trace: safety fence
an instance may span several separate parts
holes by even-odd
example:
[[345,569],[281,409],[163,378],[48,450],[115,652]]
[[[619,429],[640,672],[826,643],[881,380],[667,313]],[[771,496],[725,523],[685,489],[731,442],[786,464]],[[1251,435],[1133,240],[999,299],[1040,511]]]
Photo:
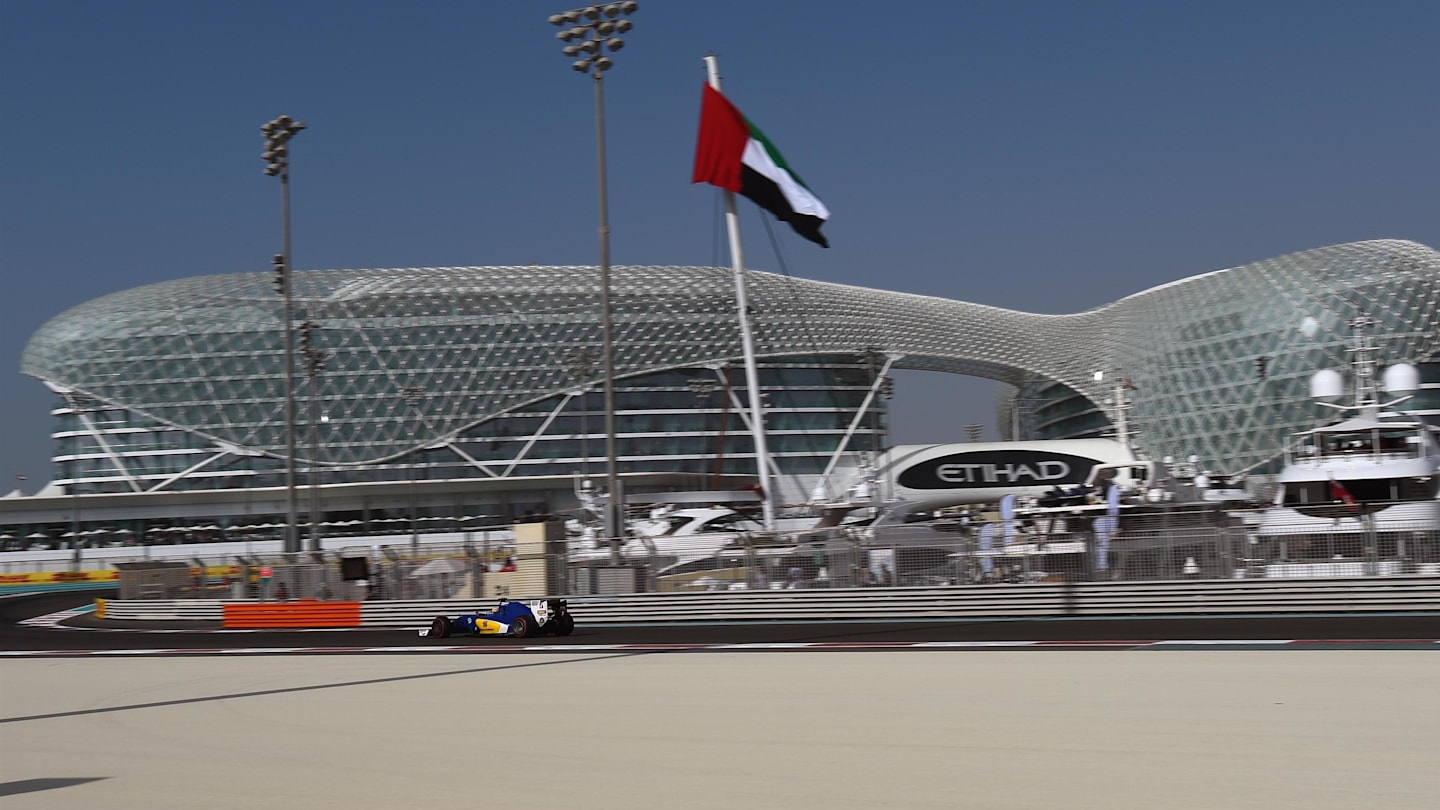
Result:
[[1116,515],[1040,510],[1006,521],[993,514],[941,514],[919,523],[843,526],[802,532],[705,534],[688,537],[633,537],[610,543],[566,537],[560,523],[517,524],[512,535],[480,543],[431,543],[406,546],[368,545],[293,554],[237,554],[209,558],[198,545],[189,560],[118,563],[102,574],[116,579],[122,598],[357,601],[516,597],[540,594],[592,595],[869,588],[1032,584],[1440,576],[1440,516],[1413,520],[1398,519],[1383,505],[1368,504],[1363,514],[1328,506],[1292,515],[1203,504]]
[[[582,625],[711,621],[723,622],[931,619],[1037,618],[1044,617],[1354,613],[1395,612],[1440,612],[1440,577],[1398,577],[1390,579],[1249,580],[1229,582],[1069,583],[928,588],[874,588],[819,591],[741,591],[681,594],[660,593],[568,598],[570,611]],[[106,619],[220,621],[227,627],[423,627],[435,616],[490,610],[494,603],[465,599],[350,602],[239,603],[216,600],[102,600],[99,615]]]
[[865,567],[858,575],[874,579],[876,570],[902,584],[1063,581],[1096,582],[1191,579],[1195,580],[1440,575],[1440,502],[1400,504],[1372,503],[1355,512],[1342,505],[1282,511],[1228,508],[1219,502],[1176,505],[1110,515],[1103,511],[1054,509],[1021,510],[1011,520],[978,520],[965,515],[868,530],[848,562]]

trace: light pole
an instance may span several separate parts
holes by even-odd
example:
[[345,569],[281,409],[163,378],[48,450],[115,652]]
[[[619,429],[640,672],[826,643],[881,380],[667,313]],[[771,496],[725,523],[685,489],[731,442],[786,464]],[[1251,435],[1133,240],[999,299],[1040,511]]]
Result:
[[599,226],[601,273],[602,342],[606,436],[606,474],[608,494],[605,503],[605,532],[613,547],[618,549],[617,541],[623,532],[623,513],[618,483],[615,423],[613,337],[611,310],[610,271],[603,76],[614,64],[604,51],[617,52],[625,43],[618,35],[629,31],[633,24],[626,18],[637,10],[638,4],[632,0],[589,6],[551,15],[548,22],[564,28],[556,36],[567,44],[561,50],[568,57],[579,57],[571,66],[577,71],[594,77],[596,120],[599,203]]
[[[411,534],[411,550],[413,558],[418,559],[419,555],[418,524],[415,471],[416,459],[412,457],[409,466],[409,506]],[[426,393],[424,387],[412,385],[402,388],[402,396],[405,402],[412,410],[418,408],[424,401]],[[417,434],[417,429],[412,429],[412,442]]]
[[[77,444],[72,451],[74,458],[71,463],[71,482],[69,486],[71,496],[71,516],[72,570],[80,570],[81,556],[80,501],[79,480],[81,471],[80,452]],[[71,417],[76,427],[82,424],[81,411],[83,404],[82,397],[72,392],[61,394],[71,412]]]
[[310,442],[309,502],[309,551],[320,552],[319,516],[322,512],[318,483],[319,469],[319,452],[318,427],[320,419],[318,412],[318,385],[319,375],[330,355],[314,345],[321,325],[307,318],[299,327],[301,335],[301,354],[305,361],[308,392],[308,422]]
[[[1113,374],[1114,425],[1116,430],[1116,439],[1125,453],[1129,454],[1133,452],[1129,422],[1129,414],[1131,403],[1129,392],[1136,389],[1131,379],[1117,372]],[[1102,370],[1094,372],[1093,379],[1097,384],[1105,381],[1107,372]]]
[[295,477],[295,410],[293,309],[289,187],[288,141],[306,126],[286,115],[281,115],[261,126],[261,132],[265,139],[265,149],[261,157],[267,164],[264,171],[267,176],[279,176],[281,181],[282,235],[282,252],[273,256],[276,289],[284,296],[284,361],[285,389],[287,521],[284,530],[284,552],[291,553],[300,551],[297,531]]
[[589,471],[589,449],[588,445],[589,431],[588,426],[589,396],[591,389],[589,382],[591,370],[597,358],[594,351],[587,346],[567,351],[565,358],[571,369],[573,377],[581,385],[579,392],[581,423],[581,455],[582,461],[581,474],[588,487]]

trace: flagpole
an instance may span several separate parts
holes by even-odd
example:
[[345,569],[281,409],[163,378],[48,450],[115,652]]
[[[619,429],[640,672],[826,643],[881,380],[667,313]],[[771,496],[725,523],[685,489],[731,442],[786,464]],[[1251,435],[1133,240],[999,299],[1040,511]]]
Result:
[[[736,304],[738,312],[751,417],[751,428],[755,452],[764,526],[767,531],[775,531],[775,516],[769,470],[770,461],[767,448],[758,371],[749,319],[747,284],[734,193],[726,189],[724,195],[729,246],[736,289]],[[709,86],[717,92],[721,92],[717,57],[712,54],[704,57]]]

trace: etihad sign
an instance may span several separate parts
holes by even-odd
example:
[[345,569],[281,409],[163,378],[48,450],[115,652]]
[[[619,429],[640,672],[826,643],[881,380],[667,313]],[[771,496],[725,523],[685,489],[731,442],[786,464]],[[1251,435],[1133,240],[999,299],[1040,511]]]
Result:
[[935,470],[935,477],[944,482],[967,484],[996,483],[1016,485],[1025,484],[1051,483],[1066,480],[1070,472],[1070,465],[1063,461],[1051,460],[1030,464],[1021,463],[1003,464],[953,463],[939,465]]
[[1097,460],[1068,454],[1022,450],[958,453],[925,460],[905,469],[897,478],[898,485],[911,489],[926,490],[960,488],[1050,486],[1082,483]]

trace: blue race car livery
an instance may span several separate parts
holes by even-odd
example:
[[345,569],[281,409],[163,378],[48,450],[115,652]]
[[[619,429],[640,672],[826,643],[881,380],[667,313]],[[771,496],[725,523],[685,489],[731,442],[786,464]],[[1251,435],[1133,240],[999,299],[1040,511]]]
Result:
[[456,636],[506,635],[519,638],[548,633],[560,636],[568,636],[574,631],[575,621],[569,612],[566,599],[550,599],[526,601],[514,601],[502,598],[496,610],[488,613],[473,612],[452,617],[436,616],[427,629],[420,631],[420,636],[441,638]]

